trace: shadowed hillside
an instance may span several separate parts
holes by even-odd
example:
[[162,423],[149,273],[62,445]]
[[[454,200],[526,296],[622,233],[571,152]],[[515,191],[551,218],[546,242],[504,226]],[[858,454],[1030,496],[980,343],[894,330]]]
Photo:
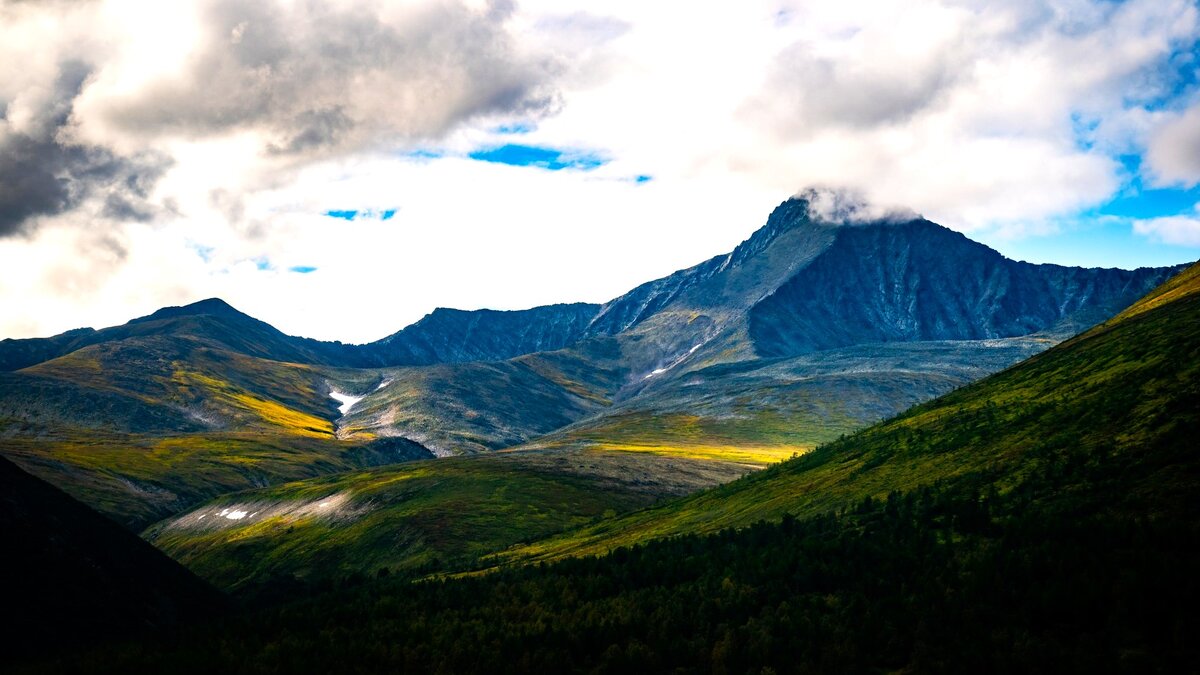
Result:
[[132,639],[152,631],[161,631],[208,620],[227,608],[223,596],[144,541],[46,483],[24,472],[6,459],[0,457],[0,529],[4,534],[4,553],[0,557],[0,572],[8,585],[5,591],[6,627],[0,634],[4,661],[55,653],[107,639]]

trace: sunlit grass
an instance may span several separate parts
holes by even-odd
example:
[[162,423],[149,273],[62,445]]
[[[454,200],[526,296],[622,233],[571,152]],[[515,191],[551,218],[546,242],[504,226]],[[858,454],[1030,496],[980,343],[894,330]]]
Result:
[[603,452],[621,452],[644,453],[701,460],[734,462],[759,467],[768,465],[798,456],[812,450],[814,446],[766,446],[744,445],[711,445],[695,444],[679,445],[598,443],[588,449]]

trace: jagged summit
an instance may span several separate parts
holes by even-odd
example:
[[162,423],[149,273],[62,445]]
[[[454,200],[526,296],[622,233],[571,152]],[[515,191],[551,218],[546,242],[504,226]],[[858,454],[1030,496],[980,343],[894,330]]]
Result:
[[871,201],[860,191],[847,188],[834,188],[815,186],[803,189],[787,202],[797,202],[805,205],[807,217],[813,222],[829,225],[882,225],[907,223],[924,219],[921,215],[907,207],[879,203]]

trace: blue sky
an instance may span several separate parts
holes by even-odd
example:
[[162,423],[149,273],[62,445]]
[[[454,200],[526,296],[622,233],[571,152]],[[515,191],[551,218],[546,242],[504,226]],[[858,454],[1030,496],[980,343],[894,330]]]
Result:
[[17,3],[0,20],[0,183],[21,188],[0,194],[0,338],[44,335],[83,325],[111,325],[165,306],[218,296],[290,333],[348,341],[377,340],[438,307],[514,309],[555,302],[608,300],[640,284],[729,250],[763,224],[776,204],[809,186],[848,190],[880,208],[908,208],[1018,259],[1073,265],[1130,267],[1174,264],[1200,259],[1200,15],[1195,0],[1029,0],[1013,4],[965,0],[881,0],[869,3],[781,0],[695,4],[682,23],[675,5],[638,2],[419,0],[394,6],[359,0],[331,4],[272,1],[215,6],[212,0],[148,3],[97,0],[87,3]]

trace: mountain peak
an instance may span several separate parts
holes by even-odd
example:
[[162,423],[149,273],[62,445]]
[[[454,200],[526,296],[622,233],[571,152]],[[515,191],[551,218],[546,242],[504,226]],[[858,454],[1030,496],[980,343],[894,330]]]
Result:
[[187,305],[164,307],[147,316],[135,319],[131,323],[189,316],[207,315],[233,317],[248,317],[243,313],[239,311],[220,298],[208,298]]
[[880,225],[905,223],[923,219],[921,215],[906,207],[883,204],[869,200],[862,192],[853,189],[812,186],[801,190],[784,204],[796,203],[804,205],[807,218],[814,222],[837,225]]

